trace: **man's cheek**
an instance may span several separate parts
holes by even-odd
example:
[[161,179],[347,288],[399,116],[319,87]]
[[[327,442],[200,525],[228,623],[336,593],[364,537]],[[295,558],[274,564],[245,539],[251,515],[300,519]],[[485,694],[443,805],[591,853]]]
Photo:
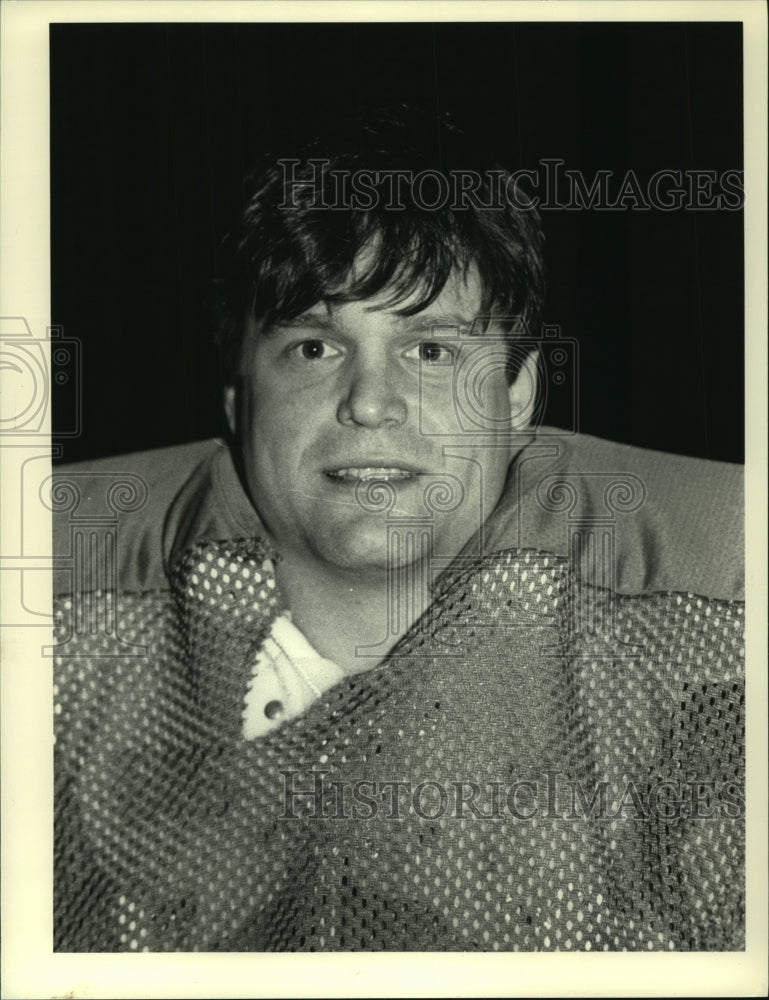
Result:
[[457,398],[451,386],[435,391],[422,391],[415,407],[418,417],[418,425],[421,432],[427,436],[441,436],[448,435],[457,436],[462,434],[462,428],[458,413]]

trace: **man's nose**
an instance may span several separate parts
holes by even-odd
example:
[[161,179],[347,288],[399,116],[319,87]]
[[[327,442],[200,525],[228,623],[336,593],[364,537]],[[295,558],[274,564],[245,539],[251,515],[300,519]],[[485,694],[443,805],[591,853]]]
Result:
[[408,407],[404,394],[397,382],[396,373],[387,370],[387,363],[383,360],[371,362],[358,359],[349,372],[338,410],[338,417],[341,423],[374,429],[389,424],[400,425],[407,419]]

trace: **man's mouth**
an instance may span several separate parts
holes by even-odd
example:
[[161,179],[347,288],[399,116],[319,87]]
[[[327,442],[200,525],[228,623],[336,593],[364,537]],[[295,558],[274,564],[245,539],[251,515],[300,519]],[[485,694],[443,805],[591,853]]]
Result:
[[349,466],[325,471],[326,476],[335,481],[343,483],[351,483],[371,481],[399,481],[415,479],[419,474],[416,470],[395,466],[373,466],[359,467]]

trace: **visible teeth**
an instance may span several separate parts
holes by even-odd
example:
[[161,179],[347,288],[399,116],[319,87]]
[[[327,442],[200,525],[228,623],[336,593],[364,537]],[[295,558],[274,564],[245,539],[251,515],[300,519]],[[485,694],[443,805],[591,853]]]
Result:
[[412,478],[415,473],[399,468],[358,468],[352,467],[339,469],[329,473],[332,477],[336,478],[352,480],[380,480],[403,479]]

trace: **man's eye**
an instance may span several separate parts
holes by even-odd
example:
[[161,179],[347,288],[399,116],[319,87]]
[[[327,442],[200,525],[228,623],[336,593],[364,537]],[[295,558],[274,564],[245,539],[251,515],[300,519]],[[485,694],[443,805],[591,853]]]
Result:
[[341,353],[324,341],[317,339],[312,339],[301,342],[294,349],[302,359],[311,360],[328,359]]
[[408,353],[411,356],[417,356],[419,360],[427,364],[436,365],[451,365],[455,360],[457,351],[455,347],[443,343],[432,341],[423,341]]

